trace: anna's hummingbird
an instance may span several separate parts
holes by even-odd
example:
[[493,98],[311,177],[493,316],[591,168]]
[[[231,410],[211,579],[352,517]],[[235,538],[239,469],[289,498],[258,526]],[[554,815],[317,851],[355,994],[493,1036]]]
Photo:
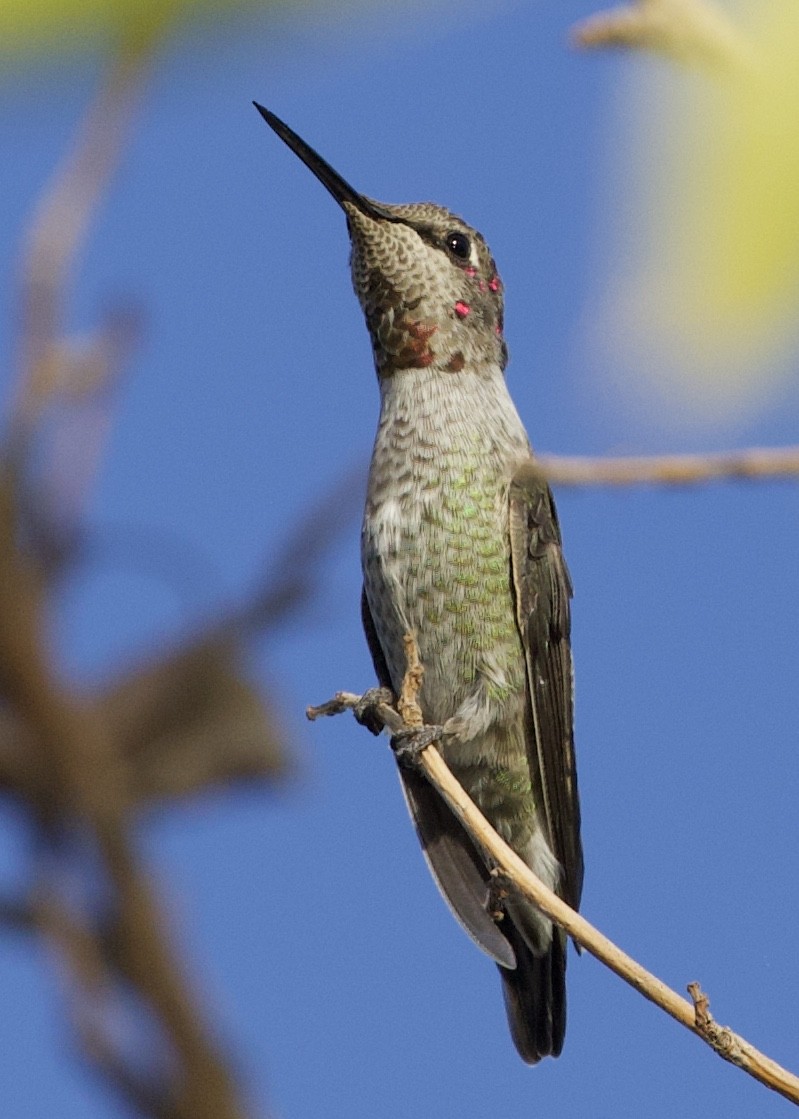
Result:
[[[351,274],[371,338],[382,403],[371,463],[361,541],[364,626],[380,684],[398,695],[405,672],[404,634],[414,633],[425,672],[419,700],[426,723],[438,726],[439,746],[447,764],[498,832],[542,880],[576,909],[580,903],[583,869],[573,738],[573,681],[570,642],[570,585],[554,503],[506,386],[502,285],[485,239],[451,212],[431,203],[390,205],[362,196],[275,115],[256,104],[262,116],[344,208],[352,244]],[[532,904],[511,893],[499,918],[488,903],[491,867],[432,786],[416,769],[400,766],[402,785],[431,872],[459,922],[499,967],[511,1033],[520,1055],[528,1064],[561,1052],[565,1029],[566,936]]]

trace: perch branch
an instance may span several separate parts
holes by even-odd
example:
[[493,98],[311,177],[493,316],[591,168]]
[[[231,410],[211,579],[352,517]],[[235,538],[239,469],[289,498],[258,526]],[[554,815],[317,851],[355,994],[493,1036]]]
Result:
[[[693,1002],[687,1001],[619,948],[548,888],[500,837],[454,777],[437,749],[432,744],[419,754],[419,765],[429,781],[433,784],[471,836],[520,892],[567,932],[573,939],[640,993],[702,1039],[722,1057],[792,1102],[799,1105],[799,1079],[726,1027],[718,1025],[709,1013],[709,1001],[695,982],[688,986]],[[332,700],[317,707],[309,707],[306,713],[310,719],[337,714],[353,708],[361,697],[352,693],[340,692]],[[392,734],[408,726],[396,710],[387,704],[378,704],[375,711]],[[419,678],[418,652],[408,660],[410,667],[402,691],[406,703],[410,702]]]

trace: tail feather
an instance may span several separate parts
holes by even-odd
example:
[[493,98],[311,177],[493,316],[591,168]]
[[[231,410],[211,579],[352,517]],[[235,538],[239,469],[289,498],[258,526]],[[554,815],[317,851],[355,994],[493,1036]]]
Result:
[[512,946],[516,956],[517,966],[512,970],[499,965],[506,1011],[513,1041],[522,1059],[531,1066],[546,1056],[559,1057],[563,1046],[566,1023],[566,938],[560,929],[554,928],[551,943],[543,955],[534,955],[525,940],[510,920],[503,922],[503,932]]

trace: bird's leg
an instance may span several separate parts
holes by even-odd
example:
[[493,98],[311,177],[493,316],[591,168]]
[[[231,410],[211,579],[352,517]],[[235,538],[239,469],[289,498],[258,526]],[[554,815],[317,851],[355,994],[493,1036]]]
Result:
[[392,735],[390,742],[391,747],[399,764],[414,769],[418,763],[419,755],[430,745],[441,740],[445,732],[443,726],[431,724],[417,727],[408,727],[401,730]]
[[379,735],[385,727],[385,723],[379,712],[378,708],[382,704],[393,706],[395,699],[393,692],[388,687],[376,687],[367,690],[353,708],[353,713],[358,723],[364,726],[375,735]]

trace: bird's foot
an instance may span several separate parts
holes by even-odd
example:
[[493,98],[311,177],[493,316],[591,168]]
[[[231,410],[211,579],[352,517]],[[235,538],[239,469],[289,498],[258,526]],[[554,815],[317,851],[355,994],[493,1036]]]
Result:
[[380,735],[385,725],[377,709],[382,704],[394,705],[395,698],[391,690],[386,687],[376,687],[367,690],[362,696],[353,709],[353,713],[358,723],[366,727],[375,735]]
[[403,729],[392,735],[390,743],[399,764],[411,768],[416,768],[419,756],[427,747],[441,739],[444,733],[444,727],[437,725],[432,724]]
[[500,921],[505,917],[506,903],[513,890],[513,884],[508,876],[495,867],[491,872],[485,903],[485,908],[489,915],[496,921]]

